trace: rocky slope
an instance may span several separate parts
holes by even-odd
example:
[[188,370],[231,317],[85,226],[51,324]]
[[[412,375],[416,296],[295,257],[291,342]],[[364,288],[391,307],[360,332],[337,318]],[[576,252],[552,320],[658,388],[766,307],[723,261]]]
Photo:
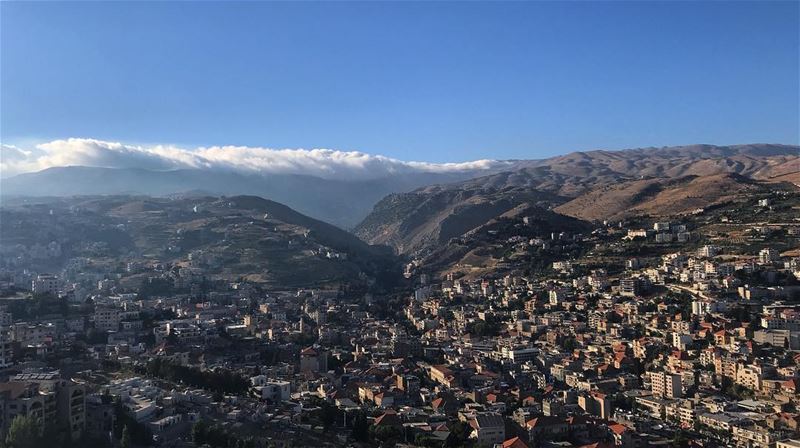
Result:
[[750,189],[771,188],[769,182],[793,181],[800,172],[800,147],[786,145],[755,144],[730,146],[695,145],[678,147],[579,152],[539,161],[518,161],[513,170],[440,186],[421,188],[409,193],[389,195],[378,203],[372,211],[355,229],[356,234],[367,242],[392,245],[400,253],[414,253],[475,229],[516,207],[526,203],[585,220],[614,219],[634,214],[683,213],[727,200]]
[[378,203],[371,214],[356,228],[356,234],[372,244],[390,245],[402,253],[413,252],[424,248],[443,244],[483,225],[523,204],[536,205],[545,210],[555,204],[561,203],[564,199],[556,195],[522,187],[510,187],[500,190],[490,187],[484,188],[476,187],[452,188],[448,187],[430,187],[410,193],[389,195]]
[[671,216],[691,213],[708,206],[726,202],[748,194],[767,191],[776,184],[758,181],[736,174],[725,173],[706,176],[692,175],[674,179],[655,178],[629,181],[595,188],[562,205],[555,208],[556,212],[586,220],[594,221],[608,219],[614,220],[634,215]]

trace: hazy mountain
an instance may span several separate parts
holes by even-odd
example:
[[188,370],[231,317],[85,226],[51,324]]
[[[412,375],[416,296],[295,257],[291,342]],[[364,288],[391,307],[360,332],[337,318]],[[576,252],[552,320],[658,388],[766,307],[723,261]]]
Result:
[[800,148],[796,146],[763,144],[729,146],[696,145],[679,147],[580,152],[538,161],[518,161],[516,169],[444,185],[421,188],[411,192],[390,195],[377,203],[373,211],[354,229],[358,235],[367,242],[391,245],[401,253],[415,252],[472,230],[522,204],[556,207],[554,211],[585,219],[613,218],[632,213],[681,213],[723,201],[749,188],[770,188],[756,182],[790,181],[800,170]]
[[130,168],[121,169],[76,166],[51,168],[37,172],[23,174],[0,180],[0,191],[3,195],[50,196],[137,194],[155,196],[164,196],[184,193],[195,194],[199,192],[212,195],[256,195],[283,203],[305,214],[345,228],[351,228],[367,215],[378,200],[390,193],[409,191],[419,187],[436,183],[454,182],[487,173],[479,170],[448,173],[409,173],[369,180],[336,180],[317,177],[289,174],[251,174],[235,171],[188,169],[165,171]]

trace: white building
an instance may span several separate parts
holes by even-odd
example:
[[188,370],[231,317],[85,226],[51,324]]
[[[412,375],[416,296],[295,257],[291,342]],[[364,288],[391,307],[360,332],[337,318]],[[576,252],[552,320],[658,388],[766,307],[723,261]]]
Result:
[[60,282],[58,277],[54,275],[44,274],[39,274],[32,282],[32,287],[31,289],[34,294],[49,294],[57,297],[60,286]]
[[655,224],[654,222],[653,230],[658,231],[668,231],[670,228],[670,222],[656,222]]
[[95,329],[102,331],[118,331],[120,324],[120,314],[119,309],[108,307],[98,307],[95,311]]
[[265,375],[261,375],[250,378],[252,386],[252,395],[258,398],[275,402],[290,400],[291,394],[291,386],[288,381],[284,381],[268,379]]
[[764,248],[759,253],[759,263],[763,265],[773,264],[779,260],[780,256],[779,252],[777,250],[770,248]]
[[668,398],[673,399],[682,397],[682,386],[681,377],[679,374],[660,371],[662,372],[649,372],[652,390],[654,396],[662,398]]
[[710,245],[706,245],[698,249],[698,256],[707,258],[714,257],[719,254],[720,248],[716,246]]

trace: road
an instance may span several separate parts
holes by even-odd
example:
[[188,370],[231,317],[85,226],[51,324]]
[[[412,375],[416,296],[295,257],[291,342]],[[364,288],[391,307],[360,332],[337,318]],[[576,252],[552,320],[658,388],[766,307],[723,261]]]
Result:
[[669,289],[675,290],[677,289],[683,292],[687,292],[693,295],[701,298],[707,300],[717,300],[714,298],[707,296],[702,292],[685,286],[679,285],[675,285],[669,284],[671,285],[666,285]]

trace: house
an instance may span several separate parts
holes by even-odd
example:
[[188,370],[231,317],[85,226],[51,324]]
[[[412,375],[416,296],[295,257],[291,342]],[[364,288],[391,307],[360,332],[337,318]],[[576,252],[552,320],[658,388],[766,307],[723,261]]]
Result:
[[429,373],[431,380],[448,387],[453,387],[456,383],[456,378],[454,372],[444,365],[435,365],[431,367]]
[[373,425],[377,428],[378,427],[391,427],[402,428],[402,422],[400,418],[394,410],[388,410],[383,414],[374,419]]
[[327,352],[323,350],[312,347],[307,347],[300,352],[300,370],[310,372],[327,372]]
[[504,443],[505,437],[505,421],[501,415],[493,414],[479,414],[468,422],[472,430],[469,437],[475,440],[478,445],[491,445]]
[[623,448],[636,446],[631,429],[621,424],[616,423],[608,426],[614,440],[614,445],[618,447],[623,447]]
[[501,446],[503,447],[501,448],[528,448],[528,445],[518,437],[514,437],[503,442]]
[[561,418],[553,416],[543,416],[529,420],[525,426],[529,435],[529,439],[532,443],[536,440],[540,438],[551,440],[552,439],[556,440],[565,437],[569,434],[569,428],[566,422]]
[[449,415],[456,412],[458,408],[458,402],[455,397],[449,394],[444,394],[431,401],[431,406],[435,414]]

